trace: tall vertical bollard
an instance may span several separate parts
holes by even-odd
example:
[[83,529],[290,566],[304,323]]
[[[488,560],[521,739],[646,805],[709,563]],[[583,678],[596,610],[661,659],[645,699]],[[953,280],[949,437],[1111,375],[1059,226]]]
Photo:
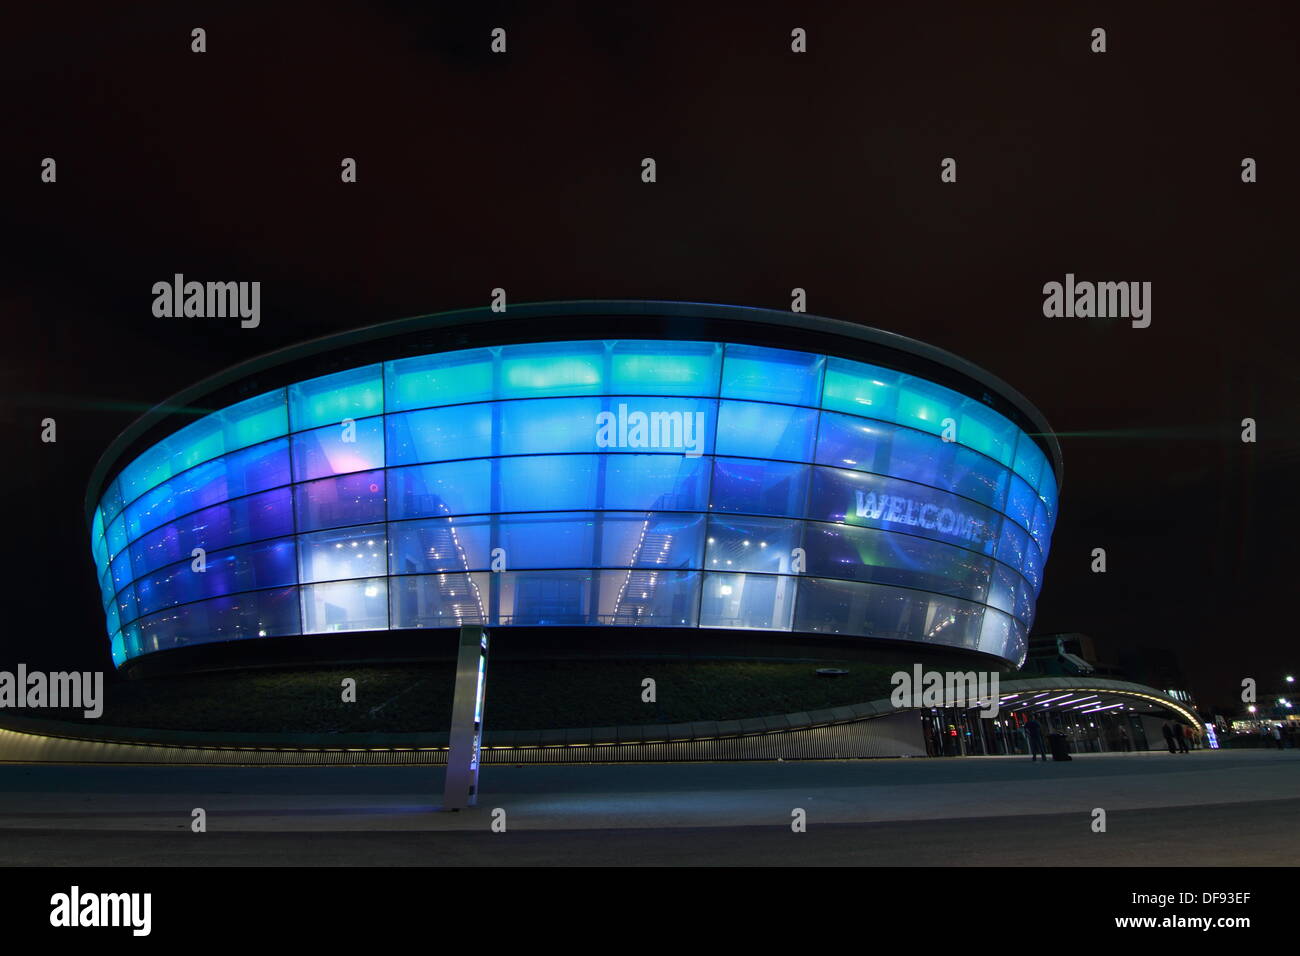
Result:
[[482,626],[466,626],[461,629],[456,671],[443,806],[443,810],[456,810],[476,805],[477,799],[489,639],[488,633]]

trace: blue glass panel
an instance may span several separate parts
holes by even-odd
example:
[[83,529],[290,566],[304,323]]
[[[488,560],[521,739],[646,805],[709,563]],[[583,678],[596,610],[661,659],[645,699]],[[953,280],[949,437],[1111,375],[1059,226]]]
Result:
[[386,415],[387,443],[386,448],[388,466],[492,456],[494,404],[474,404],[422,410],[398,415]]
[[937,541],[870,528],[830,525],[810,522],[805,533],[806,571],[809,576],[864,581],[936,592],[977,601],[985,600],[994,563],[990,558]]
[[530,398],[569,395],[598,395],[602,393],[605,359],[605,350],[602,342],[577,342],[573,343],[546,343],[507,346],[501,350],[500,363],[501,370],[498,398]]
[[1034,596],[1032,588],[1027,580],[1011,568],[1001,563],[994,563],[987,603],[1005,612],[1013,614],[1028,624],[1028,611]]
[[775,405],[752,402],[724,401],[720,404],[717,434],[717,454],[805,462],[810,460],[817,426],[817,410],[785,405]]
[[172,605],[192,602],[222,595],[265,588],[282,587],[296,582],[295,548],[291,538],[262,542],[213,553],[207,557],[205,572],[194,571],[191,561],[184,561],[159,570],[137,582],[136,591],[141,614],[149,614]]
[[1034,503],[1034,509],[1032,522],[1030,529],[1037,540],[1046,543],[1049,539],[1052,530],[1044,503],[1036,497]]
[[282,537],[293,533],[292,503],[289,488],[280,488],[219,505],[190,514],[150,532],[132,546],[132,564],[138,576],[177,561],[191,559],[193,548],[204,548],[208,553],[238,544],[269,538]]
[[297,528],[302,532],[326,528],[383,521],[385,517],[385,470],[356,473],[304,483],[294,488]]
[[148,491],[126,509],[128,536],[133,540],[150,530],[180,515],[227,500],[288,483],[290,477],[288,439],[282,438],[233,453],[225,457],[198,465]]
[[720,344],[704,342],[633,341],[619,341],[614,344],[611,357],[610,394],[639,395],[716,396],[718,391],[722,350]]
[[753,346],[728,344],[725,351],[722,386],[722,397],[802,405],[817,407],[820,398],[825,357],[819,355]]
[[475,514],[491,511],[492,463],[487,460],[472,460],[392,469],[388,471],[389,516],[391,520],[429,516]]
[[798,516],[802,513],[807,492],[808,466],[791,463],[719,458],[715,460],[711,498],[711,506],[715,511],[737,513]]
[[1018,437],[1014,461],[1014,469],[1031,487],[1037,490],[1041,474],[1047,461],[1046,457],[1035,441],[1022,431]]
[[106,607],[106,621],[108,633],[112,635],[116,633],[120,630],[121,624],[119,610],[115,601]]
[[890,472],[894,432],[899,430],[896,426],[836,413],[822,412],[815,458],[817,463],[885,474]]
[[224,596],[163,611],[141,620],[137,638],[127,637],[128,656],[138,656],[130,653],[133,643],[138,645],[141,653],[214,642],[295,634],[299,633],[297,588],[287,587],[272,590]]
[[941,487],[999,510],[1003,509],[1012,474],[1009,469],[1001,466],[983,455],[963,446],[956,446],[949,472],[941,477]]
[[955,443],[945,442],[937,436],[904,427],[890,426],[891,436],[891,453],[889,465],[882,473],[916,482],[945,490],[951,490],[954,482],[956,461],[960,446]]
[[106,488],[100,502],[99,511],[105,527],[120,513],[124,505],[119,479],[114,479]]
[[645,455],[615,454],[604,457],[605,474],[603,507],[610,510],[702,511],[706,508],[709,476],[708,459],[669,455]]
[[392,412],[444,405],[487,401],[494,397],[494,349],[473,349],[385,362],[386,410]]
[[[597,615],[584,623],[629,627],[696,627],[700,595],[700,575],[697,571],[648,570],[599,571],[599,605]],[[553,574],[574,572],[549,572]]]
[[794,549],[802,546],[802,523],[791,519],[714,515],[709,518],[704,567],[712,571],[778,573],[790,574],[793,570]]
[[120,620],[126,622],[133,621],[139,617],[139,613],[135,595],[134,586],[128,585],[117,592],[115,600]]
[[466,625],[491,623],[487,611],[491,590],[490,579],[499,581],[503,575],[486,572],[470,573],[448,573],[429,575],[410,575],[391,578],[389,584],[391,599],[391,628],[456,628]]
[[763,630],[790,630],[798,581],[797,577],[761,574],[706,572],[703,579],[699,623],[701,627],[758,629]]
[[507,570],[547,568],[584,568],[598,565],[597,555],[598,527],[594,515],[565,515],[536,514],[532,515],[506,515],[498,517],[494,546],[503,549]]
[[1022,568],[1024,575],[1032,584],[1036,592],[1041,588],[1042,581],[1041,577],[1042,561],[1041,552],[1033,541],[1029,540],[1025,548]]
[[988,654],[1007,657],[1007,649],[1015,644],[1017,636],[1011,616],[991,608],[986,608],[983,613],[981,629],[978,646],[981,651]]
[[[492,523],[503,519],[493,517],[429,518],[390,523],[389,528],[390,566],[392,574],[409,574],[441,572],[485,571],[491,569]],[[515,556],[507,551],[507,561],[514,562]]]
[[1024,568],[1026,551],[1028,544],[1028,536],[1026,532],[1013,522],[1004,520],[1001,534],[1001,538],[997,551],[997,556],[1000,561],[1018,570]]
[[293,432],[342,422],[349,419],[356,420],[380,414],[384,411],[384,397],[381,365],[376,364],[319,377],[289,387],[289,413]]
[[557,455],[550,456],[507,458],[499,461],[499,476],[500,510],[509,512],[528,511],[582,510],[595,501],[600,476],[599,455]]
[[599,398],[564,398],[535,401],[502,402],[499,406],[501,425],[501,454],[538,454],[597,451],[597,417],[601,413],[603,400]]
[[385,629],[388,625],[387,579],[381,577],[367,579],[339,581],[320,584],[308,584],[301,586],[303,634]]
[[601,536],[599,564],[604,567],[694,569],[700,566],[704,534],[705,519],[703,515],[660,513],[616,513],[608,512],[598,517]]
[[305,583],[378,576],[387,574],[387,544],[384,524],[321,531],[298,536],[299,581]]
[[1019,476],[1015,476],[1011,482],[1005,513],[1025,529],[1031,529],[1034,510],[1037,505],[1041,504],[1028,484],[1022,480]]
[[971,649],[978,649],[984,606],[954,598],[876,584],[806,578],[801,580],[799,600],[794,623],[794,630],[831,634],[871,636],[899,640],[921,641]]
[[384,434],[382,418],[371,418],[348,424],[334,425],[292,436],[293,465],[295,477],[298,481],[382,467],[384,464]]
[[131,559],[131,548],[120,553],[110,564],[111,577],[115,592],[130,583],[136,575],[133,570]]
[[1045,468],[1041,476],[1038,490],[1039,496],[1045,507],[1047,524],[1048,528],[1054,527],[1058,497],[1058,488],[1054,473],[1051,468]]
[[101,596],[101,601],[106,607],[110,604],[115,603],[116,587],[112,579],[111,571],[107,569],[100,575],[99,581]]
[[498,576],[496,595],[496,610],[492,617],[493,623],[503,626],[582,626],[600,622],[600,572],[587,570],[535,570],[511,572]]

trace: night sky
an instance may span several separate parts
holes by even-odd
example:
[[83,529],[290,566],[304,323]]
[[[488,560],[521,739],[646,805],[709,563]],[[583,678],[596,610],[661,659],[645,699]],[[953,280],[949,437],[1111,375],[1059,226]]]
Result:
[[[1035,632],[1086,631],[1107,650],[1140,645],[1175,649],[1201,703],[1230,702],[1243,675],[1267,685],[1300,663],[1296,648],[1298,422],[1296,320],[1297,11],[1287,3],[974,4],[330,4],[219,3],[43,4],[0,28],[0,212],[8,250],[0,263],[6,576],[9,613],[0,640],[0,665],[111,667],[81,501],[95,459],[135,415],[200,378],[272,348],[396,318],[487,303],[492,287],[504,286],[511,302],[584,298],[680,299],[788,309],[792,287],[807,289],[809,312],[898,332],[952,351],[1000,376],[1036,404],[1061,435],[1066,479]],[[261,327],[241,330],[237,320],[154,318],[151,286],[179,272],[196,279],[261,281]],[[1081,279],[1152,282],[1152,323],[1044,317],[1042,286],[1069,273]],[[489,53],[490,30],[506,28],[508,53]],[[1240,442],[1241,419],[1258,419],[1258,444]],[[1092,548],[1107,548],[1109,572],[1090,573]],[[358,183],[340,183],[342,158],[358,160]],[[942,158],[958,160],[958,183],[940,183]],[[58,443],[40,442],[40,420],[57,419]],[[190,53],[192,28],[206,28],[208,53]],[[1107,29],[1107,53],[1089,52],[1093,27]],[[1241,182],[1242,158],[1258,161],[1258,183]],[[793,28],[807,30],[808,53],[790,52]],[[57,159],[57,183],[39,181],[45,156]],[[640,181],[645,156],[658,161],[658,183]]]

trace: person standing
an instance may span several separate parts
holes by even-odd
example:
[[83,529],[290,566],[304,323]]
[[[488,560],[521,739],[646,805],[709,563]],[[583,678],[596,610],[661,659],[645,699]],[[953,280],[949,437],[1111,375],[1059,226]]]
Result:
[[1047,763],[1047,756],[1045,751],[1041,725],[1032,716],[1025,726],[1025,731],[1031,754],[1031,762],[1042,756],[1043,761]]
[[1190,727],[1186,725],[1179,726],[1175,725],[1175,732],[1180,753],[1190,753],[1189,744],[1191,735],[1191,731]]
[[1166,741],[1170,754],[1176,754],[1177,752],[1174,737],[1174,733],[1173,729],[1169,723],[1165,722],[1162,727],[1162,733]]

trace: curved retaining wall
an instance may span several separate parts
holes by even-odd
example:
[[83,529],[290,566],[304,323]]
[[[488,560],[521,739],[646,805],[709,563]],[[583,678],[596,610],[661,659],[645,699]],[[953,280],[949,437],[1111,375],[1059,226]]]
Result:
[[[843,759],[926,755],[919,715],[915,710],[898,711],[887,699],[861,704],[778,716],[731,721],[514,732],[488,732],[483,753],[486,764],[522,764],[803,759]],[[214,765],[445,765],[448,734],[240,734],[132,730],[0,715],[0,762]],[[1042,678],[1002,683],[1003,694],[1045,691],[1081,691],[1107,693],[1165,707],[1184,720],[1197,725],[1196,714],[1180,702],[1144,685],[1099,678]]]

